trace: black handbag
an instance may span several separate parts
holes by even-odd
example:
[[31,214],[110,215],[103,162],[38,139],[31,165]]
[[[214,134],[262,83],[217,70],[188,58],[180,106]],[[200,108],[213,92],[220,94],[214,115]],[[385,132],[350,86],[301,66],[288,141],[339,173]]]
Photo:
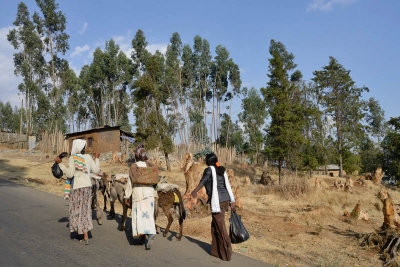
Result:
[[[60,178],[63,176],[63,172],[57,163],[54,163],[51,168],[52,172],[52,173],[54,177],[59,179]],[[68,155],[68,153],[64,152],[62,152],[58,157],[61,159]]]
[[57,163],[54,163],[51,168],[52,172],[52,173],[54,177],[59,179],[60,178],[63,176],[63,172]]
[[239,215],[237,215],[235,211],[231,211],[230,224],[229,235],[232,243],[236,244],[237,243],[241,243],[247,240],[250,236],[243,224]]

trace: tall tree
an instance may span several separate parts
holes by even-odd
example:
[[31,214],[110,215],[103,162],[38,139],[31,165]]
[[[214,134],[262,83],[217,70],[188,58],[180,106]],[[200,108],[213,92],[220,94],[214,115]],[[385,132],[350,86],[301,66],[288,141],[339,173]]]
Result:
[[363,92],[369,89],[365,87],[357,88],[350,75],[350,71],[345,69],[335,58],[330,57],[329,64],[320,71],[315,71],[313,80],[318,86],[322,96],[322,103],[325,108],[327,114],[332,118],[336,129],[337,151],[339,155],[339,174],[341,178],[343,175],[343,157],[344,151],[349,151],[355,146],[355,142],[360,139],[362,127],[361,121],[364,116],[365,104],[361,97]]
[[14,22],[15,28],[11,29],[7,36],[8,41],[10,42],[16,51],[14,54],[14,61],[15,69],[14,73],[18,76],[22,77],[22,82],[18,87],[20,93],[24,96],[25,108],[25,126],[27,135],[31,135],[34,130],[34,126],[33,113],[36,107],[37,99],[44,81],[45,79],[45,74],[44,70],[45,60],[43,56],[43,44],[33,22],[30,18],[29,12],[27,6],[22,2],[18,4],[18,9],[16,19]]
[[269,51],[272,57],[269,60],[269,70],[268,77],[270,78],[266,88],[261,89],[263,95],[266,102],[271,120],[269,127],[267,129],[267,137],[266,139],[267,149],[273,159],[277,160],[279,169],[279,183],[281,183],[282,165],[289,160],[289,156],[292,152],[297,150],[304,140],[304,136],[302,131],[304,122],[301,106],[299,106],[300,101],[297,100],[299,97],[296,84],[298,77],[298,72],[295,72],[296,65],[293,61],[294,55],[288,52],[283,44],[272,39],[270,43]]
[[0,101],[0,131],[14,132],[15,133],[19,131],[20,125],[20,110],[16,107],[12,108],[11,104],[8,102],[4,104]]
[[128,113],[131,107],[127,91],[127,88],[132,79],[133,70],[132,69],[132,63],[120,49],[113,39],[106,42],[104,51],[97,47],[93,55],[93,60],[89,67],[84,67],[81,74],[84,88],[87,94],[93,102],[88,104],[88,108],[92,111],[94,115],[93,119],[96,126],[111,125],[119,125],[126,130],[130,130],[128,118]]
[[66,26],[66,18],[62,11],[58,10],[59,6],[54,0],[35,0],[40,10],[41,14],[35,12],[33,16],[33,21],[35,22],[37,30],[43,39],[47,52],[49,55],[49,60],[47,70],[51,79],[51,85],[48,86],[47,92],[51,102],[51,124],[49,125],[51,129],[57,129],[62,126],[64,118],[59,116],[58,111],[63,104],[63,97],[66,91],[62,91],[59,87],[59,75],[61,71],[63,63],[61,58],[59,56],[60,54],[64,55],[69,48],[68,40],[70,36],[65,32]]
[[379,145],[381,140],[384,135],[385,122],[384,111],[377,100],[373,98],[370,98],[367,103],[368,107],[368,111],[369,111],[366,116],[366,120],[369,125],[369,128],[373,136],[377,138],[378,144]]
[[388,122],[389,129],[386,135],[381,144],[382,148],[383,156],[383,169],[386,174],[393,177],[398,181],[400,180],[400,117],[393,117]]
[[[149,56],[148,60],[146,61],[144,74],[133,83],[135,107],[134,111],[136,118],[136,137],[139,142],[145,143],[147,148],[152,149],[158,147],[163,151],[165,156],[167,169],[170,170],[169,154],[173,151],[173,145],[167,122],[163,115],[161,107],[167,103],[169,95],[165,85],[165,68],[163,55],[158,51],[153,55]],[[147,105],[146,111],[142,110],[145,104]],[[147,116],[146,120],[143,119]]]
[[242,100],[242,111],[239,115],[240,121],[244,124],[245,132],[248,136],[250,152],[252,153],[253,157],[253,161],[258,159],[258,155],[262,147],[263,142],[264,138],[261,130],[264,124],[267,114],[265,103],[260,96],[259,92],[255,88],[251,88]]

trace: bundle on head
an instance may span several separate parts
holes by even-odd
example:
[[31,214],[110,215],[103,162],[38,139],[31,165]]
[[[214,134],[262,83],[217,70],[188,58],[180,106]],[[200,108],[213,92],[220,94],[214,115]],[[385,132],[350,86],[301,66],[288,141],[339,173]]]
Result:
[[218,159],[216,155],[213,153],[211,154],[207,154],[206,157],[206,162],[207,166],[214,166],[218,175],[224,175],[226,169],[225,168],[225,167],[219,165]]

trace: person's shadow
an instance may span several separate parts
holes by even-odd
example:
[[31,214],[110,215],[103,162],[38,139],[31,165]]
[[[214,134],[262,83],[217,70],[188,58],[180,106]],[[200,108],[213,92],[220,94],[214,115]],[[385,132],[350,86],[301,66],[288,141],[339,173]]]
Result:
[[191,242],[196,244],[206,252],[211,255],[211,246],[210,244],[193,238],[188,236],[185,236],[186,239]]

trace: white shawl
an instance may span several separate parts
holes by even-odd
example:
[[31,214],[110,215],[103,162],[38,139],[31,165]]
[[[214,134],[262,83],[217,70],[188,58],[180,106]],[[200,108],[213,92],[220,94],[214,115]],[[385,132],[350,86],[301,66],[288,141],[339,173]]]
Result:
[[[219,202],[219,197],[217,187],[217,179],[216,170],[214,166],[210,166],[210,168],[212,172],[212,177],[213,181],[212,186],[211,208],[212,213],[219,213],[221,212]],[[224,175],[226,188],[230,197],[230,201],[231,203],[235,202],[234,196],[228,179],[227,173],[225,171]]]

